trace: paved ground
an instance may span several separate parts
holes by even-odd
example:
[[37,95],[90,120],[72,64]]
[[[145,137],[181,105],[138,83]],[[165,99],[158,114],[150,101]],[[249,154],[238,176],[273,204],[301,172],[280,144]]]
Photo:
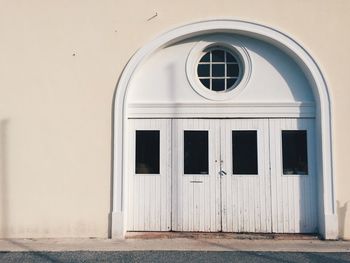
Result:
[[37,263],[46,262],[130,262],[170,262],[226,262],[248,262],[252,263],[259,262],[301,262],[305,263],[309,262],[326,263],[336,262],[340,263],[345,262],[350,262],[350,253],[324,253],[306,252],[302,253],[294,252],[255,252],[251,251],[241,252],[224,251],[220,252],[192,251],[122,251],[115,252],[107,251],[92,252],[84,251],[79,252],[74,252],[0,252],[0,262],[16,263],[19,262],[33,262]]
[[323,241],[312,238],[306,239],[258,239],[245,236],[237,238],[227,238],[227,236],[221,236],[213,238],[203,236],[196,237],[152,238],[118,240],[104,239],[0,239],[0,262],[107,262],[253,262],[332,262],[350,262],[350,241]]
[[176,250],[183,251],[265,251],[288,252],[350,252],[350,241],[335,241],[305,240],[253,239],[219,238],[152,238],[150,239],[130,239],[122,240],[100,239],[0,239],[0,251],[50,251],[54,252],[67,251],[160,251],[172,251]]

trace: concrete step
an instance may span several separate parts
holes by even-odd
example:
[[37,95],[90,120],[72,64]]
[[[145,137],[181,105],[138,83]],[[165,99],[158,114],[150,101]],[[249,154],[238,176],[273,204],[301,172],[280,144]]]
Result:
[[316,234],[288,234],[266,233],[233,233],[213,232],[209,233],[205,232],[126,232],[126,239],[172,239],[176,238],[199,239],[225,239],[262,240],[320,240],[319,236]]

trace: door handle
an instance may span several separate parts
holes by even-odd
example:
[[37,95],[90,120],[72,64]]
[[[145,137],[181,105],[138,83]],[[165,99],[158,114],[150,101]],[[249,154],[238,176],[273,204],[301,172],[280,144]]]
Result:
[[227,175],[227,173],[223,170],[222,169],[219,173],[221,177],[222,176]]

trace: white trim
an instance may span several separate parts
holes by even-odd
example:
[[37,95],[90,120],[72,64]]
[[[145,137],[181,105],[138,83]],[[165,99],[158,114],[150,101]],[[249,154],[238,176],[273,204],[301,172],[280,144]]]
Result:
[[202,21],[179,27],[169,31],[159,36],[139,50],[131,59],[125,68],[118,82],[114,103],[114,125],[113,186],[112,238],[123,238],[126,230],[125,223],[125,189],[124,170],[125,164],[124,151],[126,150],[124,146],[126,126],[127,110],[127,91],[130,80],[137,67],[149,56],[158,49],[187,38],[210,33],[220,33],[220,32],[241,34],[264,40],[280,48],[290,55],[301,67],[308,78],[314,94],[316,105],[316,127],[317,133],[316,138],[318,149],[318,174],[322,175],[322,180],[319,180],[319,227],[320,225],[319,233],[326,239],[334,239],[338,238],[338,232],[337,213],[335,207],[335,198],[332,153],[332,144],[331,103],[328,88],[324,78],[317,64],[309,53],[299,44],[288,36],[272,28],[254,23],[234,20],[211,20],[207,21]]
[[295,118],[300,117],[307,118],[311,118],[315,117],[315,108],[314,103],[233,103],[235,104],[229,103],[172,103],[168,104],[164,103],[135,103],[131,104],[128,104],[128,118]]

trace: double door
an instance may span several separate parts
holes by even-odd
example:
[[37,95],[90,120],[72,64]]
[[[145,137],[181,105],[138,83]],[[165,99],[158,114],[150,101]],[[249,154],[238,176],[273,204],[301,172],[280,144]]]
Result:
[[313,119],[165,119],[159,120],[135,119],[130,121],[130,129],[129,166],[132,170],[128,177],[128,230],[133,231],[159,231],[252,232],[304,233],[317,231],[316,191],[315,154],[313,138]]

